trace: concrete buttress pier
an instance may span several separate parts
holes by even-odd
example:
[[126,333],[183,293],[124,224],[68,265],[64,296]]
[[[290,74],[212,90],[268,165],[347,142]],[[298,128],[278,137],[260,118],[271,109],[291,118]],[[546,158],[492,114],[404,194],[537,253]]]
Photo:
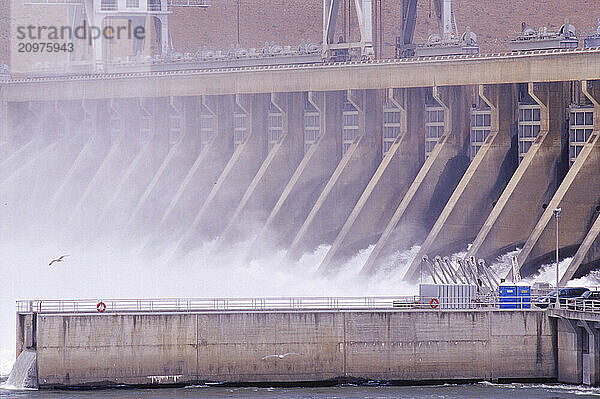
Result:
[[390,89],[388,100],[392,102],[401,113],[400,132],[378,167],[341,229],[321,265],[320,270],[325,271],[341,264],[359,250],[375,243],[383,231],[418,172],[424,157],[419,144],[424,134],[423,120],[425,99],[423,89]]
[[524,244],[535,225],[544,211],[562,180],[561,167],[562,134],[567,106],[562,83],[528,83],[526,92],[540,108],[540,132],[520,163],[474,241],[467,255],[492,261],[493,257]]
[[506,186],[514,170],[512,163],[510,162],[512,114],[515,98],[513,85],[478,86],[479,97],[489,106],[491,113],[491,126],[490,133],[472,161],[422,245],[419,252],[406,272],[405,278],[412,280],[416,279],[423,256],[427,255],[432,259],[439,254],[446,255],[461,250],[474,239],[493,207],[495,201]]
[[178,249],[183,250],[192,248],[203,240],[217,237],[227,225],[233,213],[263,162],[267,153],[267,117],[270,104],[270,94],[248,94],[237,96],[237,105],[242,111],[244,116],[242,130],[243,134],[233,155],[218,179],[214,184],[206,200],[199,209],[188,230],[178,243]]
[[160,214],[160,220],[157,224],[156,228],[152,230],[148,247],[160,246],[166,240],[175,241],[180,238],[177,234],[177,228],[197,216],[194,212],[207,198],[234,152],[233,138],[234,134],[234,126],[233,122],[235,97],[231,95],[224,95],[220,96],[202,96],[202,105],[206,111],[214,116],[214,123],[213,127],[214,137],[208,142],[197,156],[192,165],[186,173],[182,181],[176,183],[177,188],[170,198],[168,206]]
[[382,110],[380,106],[382,102],[381,91],[377,90],[350,90],[347,94],[348,101],[353,105],[358,112],[358,135],[343,156],[292,242],[288,251],[288,258],[297,259],[303,252],[310,251],[320,244],[330,244],[334,240],[374,172],[381,158],[380,153],[377,149],[381,147]]
[[287,248],[303,224],[323,189],[333,173],[341,158],[342,102],[343,92],[335,92],[308,92],[308,100],[319,113],[320,134],[316,141],[306,152],[302,160],[292,175],[271,211],[263,228],[254,242],[250,251],[250,256],[258,254],[264,249],[270,246]]
[[304,141],[303,137],[304,129],[303,113],[305,100],[303,93],[273,93],[270,100],[282,113],[282,135],[267,156],[236,209],[223,235],[222,243],[228,243],[235,242],[242,238],[255,234],[257,226],[262,226],[266,221],[277,200],[304,156]]
[[468,108],[469,100],[466,87],[433,87],[433,97],[442,108],[444,113],[444,132],[423,165],[385,228],[363,268],[363,272],[368,273],[374,272],[380,262],[394,251],[408,249],[411,245],[422,242],[467,168],[468,164],[468,158],[464,149],[466,140],[468,136]]
[[[574,189],[581,188],[585,194],[582,203],[569,204],[571,209],[575,211],[578,216],[579,227],[578,238],[585,234],[581,241],[573,243],[576,245],[581,242],[567,269],[561,279],[561,284],[565,284],[575,276],[580,276],[598,265],[598,259],[600,259],[600,241],[598,236],[600,229],[600,200],[595,190],[599,183],[596,181],[598,177],[600,143],[598,138],[600,134],[600,81],[582,81],[582,91],[591,102],[593,106],[594,118],[593,131],[582,151],[586,156],[584,161],[576,160],[577,167],[584,170],[586,177],[596,184],[582,187],[581,181]],[[589,225],[593,221],[586,233],[581,231],[581,224]],[[565,181],[580,180],[573,176],[569,173]]]

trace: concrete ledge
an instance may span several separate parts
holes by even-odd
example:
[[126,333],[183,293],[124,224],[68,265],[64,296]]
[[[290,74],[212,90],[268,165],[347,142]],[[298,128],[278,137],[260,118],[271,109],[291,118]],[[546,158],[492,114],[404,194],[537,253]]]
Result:
[[[553,379],[556,375],[553,353],[554,347],[549,320],[543,311],[381,311],[213,312],[166,314],[37,314],[37,350],[40,387],[67,386],[104,386],[112,384],[148,385],[197,383],[206,381],[258,383],[265,382],[323,381],[338,378],[356,378],[406,381],[494,379]],[[283,357],[269,356],[292,353]]]
[[[597,79],[600,74],[600,51],[593,49],[549,53],[510,53],[457,58],[458,57],[401,60],[310,65],[248,68],[200,71],[166,72],[148,74],[98,75],[77,78],[35,79],[2,83],[5,101],[25,101],[38,98],[40,92],[44,93],[47,100],[57,100],[88,98],[152,97],[227,94],[264,92],[324,91],[354,89],[375,89],[464,85],[514,83],[533,81],[573,81],[587,79]],[[105,84],[109,78],[112,84]]]

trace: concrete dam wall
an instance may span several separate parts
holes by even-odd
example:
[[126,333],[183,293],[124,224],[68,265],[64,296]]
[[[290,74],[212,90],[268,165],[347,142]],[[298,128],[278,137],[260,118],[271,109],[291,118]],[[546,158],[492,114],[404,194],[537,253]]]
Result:
[[[12,204],[11,218],[18,227],[34,225],[53,232],[57,224],[69,231],[63,241],[129,240],[149,260],[168,253],[172,265],[216,240],[218,249],[238,247],[247,260],[281,252],[289,265],[322,247],[328,248],[318,270],[333,274],[357,255],[369,251],[362,263],[362,272],[371,276],[392,264],[397,271],[396,255],[418,245],[420,249],[404,273],[404,279],[415,281],[423,259],[462,253],[493,265],[499,256],[519,249],[518,262],[522,275],[531,275],[555,257],[553,209],[563,209],[559,246],[562,259],[572,257],[563,282],[585,275],[599,264],[600,201],[597,176],[600,123],[600,49],[555,52],[386,61],[213,71],[181,71],[156,74],[100,75],[96,77],[6,80],[0,89],[0,184],[7,192],[5,202]],[[11,238],[9,228],[0,228],[1,237]]]
[[20,314],[17,349],[32,346],[36,347],[39,387],[78,386],[103,386],[117,384],[182,384],[204,382],[296,382],[336,380],[346,378],[411,381],[445,380],[553,379],[557,376],[552,323],[543,311],[510,311],[488,310],[442,311],[372,310],[364,311],[306,311],[210,312],[103,314]]

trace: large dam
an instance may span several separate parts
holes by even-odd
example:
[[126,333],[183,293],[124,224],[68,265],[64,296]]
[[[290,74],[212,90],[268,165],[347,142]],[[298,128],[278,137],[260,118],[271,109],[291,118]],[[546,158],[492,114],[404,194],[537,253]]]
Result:
[[[597,272],[600,256],[600,23],[581,32],[563,18],[558,25],[533,30],[524,21],[517,36],[489,46],[469,26],[459,30],[450,0],[434,0],[429,15],[439,28],[422,43],[415,43],[424,6],[416,0],[402,0],[394,29],[386,28],[390,18],[382,1],[323,0],[320,34],[293,46],[268,42],[261,48],[243,47],[238,1],[237,42],[228,51],[204,47],[192,52],[187,41],[177,42],[183,11],[213,13],[218,4],[203,0],[32,0],[9,8],[10,19],[22,23],[42,9],[60,10],[43,16],[66,32],[80,25],[98,28],[98,38],[39,54],[43,31],[53,25],[13,25],[8,65],[0,64],[0,245],[8,248],[6,280],[21,272],[30,286],[29,291],[10,290],[6,297],[50,295],[46,298],[18,301],[15,352],[35,363],[31,377],[42,388],[129,385],[183,385],[199,383],[289,383],[388,380],[403,383],[446,381],[545,381],[599,385],[598,309],[505,309],[498,298],[500,283],[519,283],[555,261],[558,287]],[[471,286],[478,292],[465,306],[440,307],[437,295],[424,303],[402,296],[415,290],[417,281]],[[389,279],[390,297],[335,297],[326,289],[353,289],[343,277],[351,267],[364,282]],[[180,296],[235,295],[251,284],[257,299],[147,299],[143,288],[163,286],[179,279],[168,291]],[[303,272],[320,279],[325,297],[308,300],[297,277]],[[149,34],[120,41],[111,36],[119,20]],[[277,260],[264,268],[263,287],[254,280],[251,265],[263,265],[267,255]],[[222,262],[222,253],[235,253],[235,273]],[[45,280],[62,288],[56,293],[44,286]],[[228,282],[215,288],[216,273]],[[42,260],[45,271],[27,266]],[[288,298],[263,298],[273,292]],[[394,31],[392,46],[384,37]],[[510,265],[493,265],[508,257]],[[286,281],[275,288],[276,275]],[[400,272],[402,281],[390,280]]]
[[[223,244],[251,238],[248,257],[267,249],[284,249],[292,260],[322,244],[332,245],[320,268],[324,273],[371,244],[375,246],[363,269],[367,275],[393,252],[421,244],[421,249],[405,276],[413,280],[422,256],[447,256],[468,249],[467,255],[493,262],[496,256],[520,247],[518,262],[525,275],[552,259],[554,248],[553,208],[563,208],[560,254],[573,257],[563,282],[586,273],[596,265],[598,212],[596,145],[600,88],[600,49],[541,51],[526,54],[516,53],[284,66],[13,79],[1,83],[4,133],[3,186],[13,184],[25,170],[43,164],[49,152],[68,149],[71,164],[53,181],[40,182],[53,186],[46,206],[57,220],[87,220],[112,226],[112,231],[125,236],[136,230],[147,249],[158,251],[167,242],[175,243],[174,256],[196,249],[203,241],[219,239]],[[64,198],[74,199],[74,206],[59,210]],[[72,193],[73,181],[83,186]]]

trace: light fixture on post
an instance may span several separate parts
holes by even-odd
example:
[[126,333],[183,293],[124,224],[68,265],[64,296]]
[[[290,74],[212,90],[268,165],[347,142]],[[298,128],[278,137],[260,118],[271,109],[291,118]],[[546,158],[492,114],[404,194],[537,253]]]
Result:
[[555,307],[560,307],[559,298],[559,260],[559,220],[561,216],[562,208],[556,208],[553,210],[553,214],[556,221],[556,260],[555,258],[556,264],[556,300]]

